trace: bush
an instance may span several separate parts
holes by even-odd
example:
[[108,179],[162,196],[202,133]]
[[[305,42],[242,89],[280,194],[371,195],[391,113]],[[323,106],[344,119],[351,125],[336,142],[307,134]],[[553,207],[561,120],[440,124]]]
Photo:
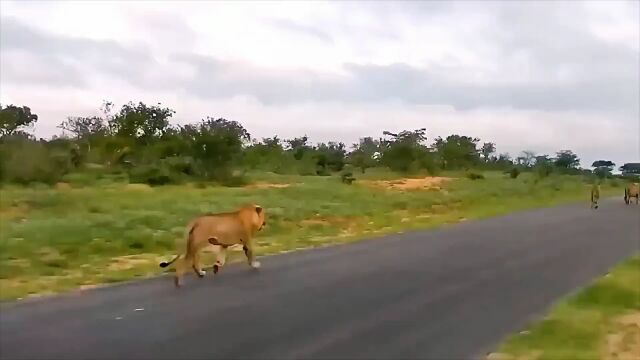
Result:
[[59,151],[50,151],[42,144],[35,141],[24,139],[4,142],[0,146],[0,173],[1,181],[21,184],[40,183],[49,184],[53,184],[60,181],[63,175],[65,175],[72,167],[69,155]]
[[349,171],[342,173],[341,178],[342,183],[344,183],[350,185],[356,180],[354,176],[353,178],[353,173]]
[[553,166],[545,163],[546,164],[540,164],[535,166],[535,171],[537,175],[540,179],[548,177],[553,171]]
[[161,160],[161,163],[169,169],[172,173],[183,174],[189,176],[193,176],[197,174],[196,167],[194,161],[191,157],[180,157],[177,156],[173,157],[169,157]]
[[143,165],[132,168],[129,173],[130,182],[135,183],[143,183],[154,186],[179,183],[181,182],[180,176],[176,173],[172,173],[168,167],[160,164],[151,164],[149,165]]
[[244,171],[235,170],[235,171],[222,171],[215,179],[216,182],[223,186],[232,187],[239,187],[249,184]]
[[514,179],[518,178],[518,177],[521,173],[520,169],[516,167],[513,167],[509,172],[509,174],[510,178]]
[[467,178],[473,180],[485,179],[484,175],[480,173],[472,172],[468,172],[466,175]]

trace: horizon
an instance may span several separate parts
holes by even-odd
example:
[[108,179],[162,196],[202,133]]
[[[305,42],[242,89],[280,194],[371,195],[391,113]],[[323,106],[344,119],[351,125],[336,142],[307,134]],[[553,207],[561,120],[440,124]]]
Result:
[[97,116],[103,100],[113,101],[116,110],[126,102],[159,103],[176,111],[172,124],[191,123],[207,116],[238,121],[256,138],[278,136],[285,139],[307,134],[311,142],[339,141],[348,146],[366,136],[377,138],[384,132],[426,128],[429,144],[437,137],[457,134],[480,138],[482,142],[495,142],[498,153],[508,153],[515,159],[524,149],[553,156],[559,150],[573,150],[580,158],[582,168],[590,168],[593,161],[603,159],[621,164],[640,161],[640,9],[638,1],[574,2],[293,2],[173,2],[169,1],[117,2],[2,1],[0,23],[0,104],[30,107],[39,116],[33,134],[44,139],[63,132],[56,127],[69,116]]

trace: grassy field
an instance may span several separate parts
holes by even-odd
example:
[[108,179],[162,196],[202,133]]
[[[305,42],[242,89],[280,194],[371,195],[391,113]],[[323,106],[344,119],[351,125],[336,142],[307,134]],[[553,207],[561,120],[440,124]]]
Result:
[[495,354],[491,354],[488,358],[498,360],[522,359],[577,360],[583,359],[598,360],[636,360],[640,358],[640,253],[612,269],[609,273],[574,295],[558,303],[546,318],[507,340]]
[[[253,186],[232,188],[226,187],[210,187],[200,184],[161,187],[107,182],[89,187],[78,184],[60,184],[55,187],[3,187],[0,199],[0,298],[5,300],[60,291],[158,274],[158,262],[172,256],[183,235],[184,227],[189,218],[201,212],[231,210],[244,203],[255,202],[266,208],[268,227],[258,238],[258,254],[263,255],[339,242],[352,241],[364,237],[410,229],[427,228],[468,219],[487,217],[527,208],[546,206],[573,201],[582,201],[588,207],[589,187],[579,176],[552,176],[538,181],[530,173],[513,180],[500,173],[485,172],[486,179],[472,181],[459,174],[443,174],[451,180],[433,184],[431,189],[389,188],[389,184],[374,184],[374,180],[398,178],[391,173],[372,171],[351,186],[342,184],[339,177],[297,176],[279,176],[271,174],[252,174]],[[620,184],[608,183],[602,187],[604,195],[622,192]],[[241,253],[230,252],[230,261],[241,258]],[[211,264],[211,257],[204,256],[205,264]],[[410,183],[399,186],[417,185]]]

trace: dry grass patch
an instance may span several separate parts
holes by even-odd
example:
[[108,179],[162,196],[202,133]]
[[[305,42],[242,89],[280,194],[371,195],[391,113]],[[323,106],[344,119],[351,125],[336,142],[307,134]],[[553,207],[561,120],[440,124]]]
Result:
[[132,269],[138,267],[142,265],[147,265],[161,262],[164,258],[159,256],[156,254],[137,254],[135,255],[129,255],[116,257],[112,258],[108,266],[107,265],[107,270],[112,271],[119,271]]
[[453,180],[453,178],[443,177],[427,177],[423,178],[408,178],[393,180],[368,180],[362,181],[365,185],[390,190],[408,191],[409,190],[441,190],[444,183]]
[[18,220],[26,218],[29,210],[29,207],[25,204],[20,204],[16,206],[10,206],[6,208],[0,209],[0,220]]
[[607,336],[605,345],[603,347],[602,358],[606,360],[635,360],[640,359],[640,312],[634,312],[619,317],[615,319],[613,329]]
[[290,186],[291,186],[291,184],[285,183],[254,183],[256,184],[252,184],[245,186],[244,187],[244,188],[251,189],[263,189],[282,188],[286,188]]

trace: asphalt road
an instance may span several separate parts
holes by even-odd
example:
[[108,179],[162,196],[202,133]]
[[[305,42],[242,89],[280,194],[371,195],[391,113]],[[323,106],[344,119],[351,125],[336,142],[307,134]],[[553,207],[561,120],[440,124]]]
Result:
[[432,231],[406,233],[356,243],[261,258],[262,268],[255,272],[244,263],[227,266],[214,278],[210,271],[203,280],[188,276],[182,289],[174,290],[171,278],[167,276],[55,297],[4,304],[0,309],[0,354],[2,359],[250,359],[465,359],[482,357],[489,352],[507,335],[544,313],[555,299],[574,290],[640,248],[640,206],[625,206],[622,199],[604,200],[599,210],[590,210],[587,203],[524,212],[482,221],[469,221]]

